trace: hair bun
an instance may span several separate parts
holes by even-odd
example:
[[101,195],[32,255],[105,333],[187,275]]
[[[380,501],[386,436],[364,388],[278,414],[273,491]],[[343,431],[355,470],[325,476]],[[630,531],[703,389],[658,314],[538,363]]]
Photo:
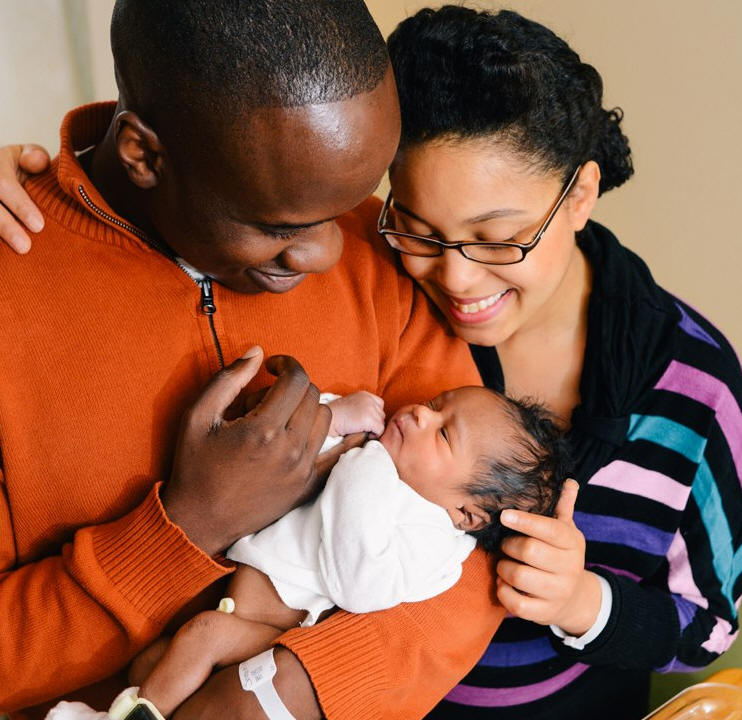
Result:
[[634,170],[628,138],[623,134],[620,125],[623,118],[623,111],[619,106],[609,110],[601,109],[602,130],[594,158],[600,167],[601,173],[599,192],[601,194],[613,188],[621,185],[632,176]]

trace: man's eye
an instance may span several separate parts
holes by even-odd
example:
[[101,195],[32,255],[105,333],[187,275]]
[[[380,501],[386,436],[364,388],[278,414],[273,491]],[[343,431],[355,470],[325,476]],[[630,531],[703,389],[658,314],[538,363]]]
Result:
[[267,235],[273,238],[280,239],[290,239],[295,237],[299,234],[300,230],[296,229],[279,230],[275,229],[264,229],[263,232]]

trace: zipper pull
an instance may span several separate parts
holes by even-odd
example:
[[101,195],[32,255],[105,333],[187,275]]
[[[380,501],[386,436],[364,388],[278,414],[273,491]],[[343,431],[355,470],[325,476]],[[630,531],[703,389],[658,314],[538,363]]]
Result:
[[216,307],[214,301],[212,290],[212,286],[210,278],[205,277],[200,281],[201,291],[201,309],[204,314],[210,316],[216,314]]

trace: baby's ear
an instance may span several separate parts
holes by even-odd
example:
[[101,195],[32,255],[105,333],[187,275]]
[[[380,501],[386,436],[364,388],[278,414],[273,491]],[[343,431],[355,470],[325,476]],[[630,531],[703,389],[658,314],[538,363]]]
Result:
[[456,508],[456,514],[457,516],[455,524],[457,528],[466,532],[477,531],[488,525],[491,521],[490,515],[476,504],[473,500],[468,500],[462,505]]

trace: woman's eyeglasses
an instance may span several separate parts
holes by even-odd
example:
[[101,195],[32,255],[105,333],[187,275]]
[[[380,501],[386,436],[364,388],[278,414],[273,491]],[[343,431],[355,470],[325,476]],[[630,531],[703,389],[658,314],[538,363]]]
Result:
[[490,242],[471,242],[447,243],[432,237],[400,232],[392,228],[386,227],[392,198],[391,190],[388,195],[378,219],[377,230],[393,249],[405,254],[422,257],[432,257],[441,256],[447,250],[458,250],[467,258],[476,262],[494,265],[506,265],[518,263],[524,260],[527,254],[536,247],[577,179],[582,166],[578,166],[567,182],[531,241],[526,244]]

